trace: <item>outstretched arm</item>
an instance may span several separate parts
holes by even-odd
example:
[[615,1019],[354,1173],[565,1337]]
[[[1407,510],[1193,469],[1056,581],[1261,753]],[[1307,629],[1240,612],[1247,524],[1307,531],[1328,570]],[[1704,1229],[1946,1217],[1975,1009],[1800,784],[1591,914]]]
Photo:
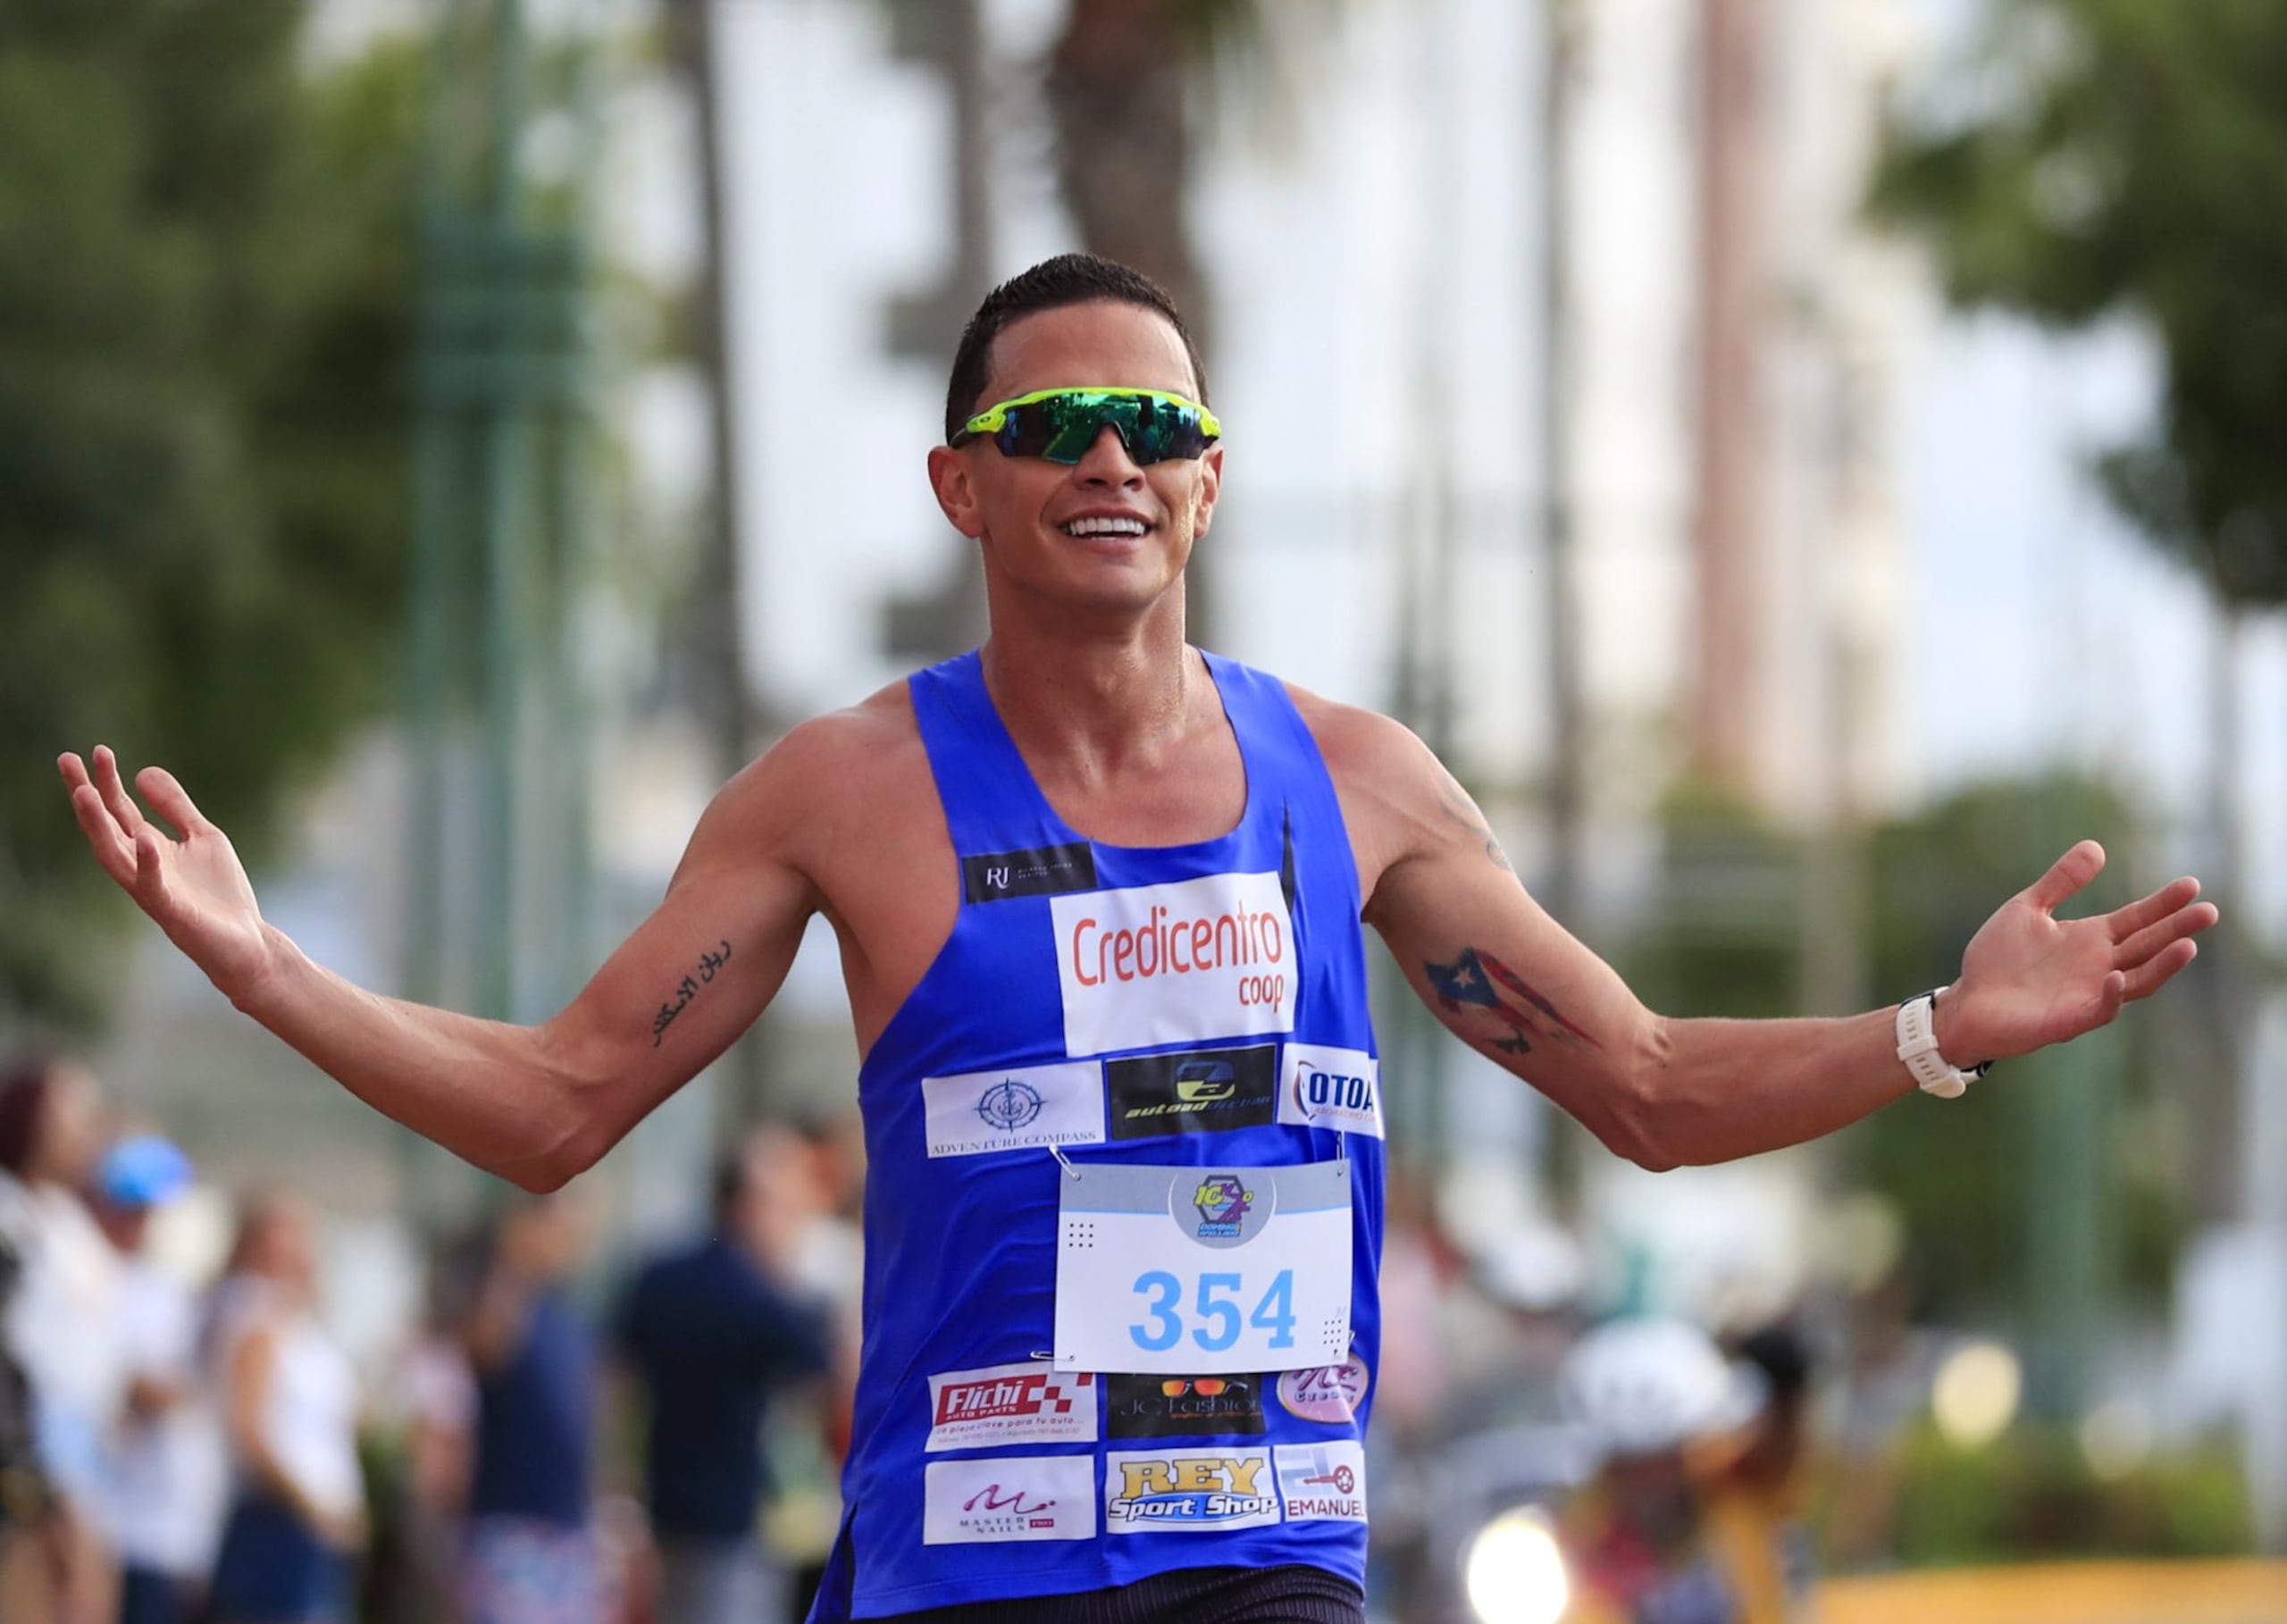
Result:
[[[1753,1021],[1665,1018],[1646,1009],[1612,969],[1538,908],[1510,869],[1478,808],[1423,746],[1396,724],[1376,718],[1345,724],[1330,751],[1369,888],[1364,914],[1384,936],[1417,993],[1457,1035],[1549,1095],[1617,1152],[1652,1168],[1720,1161],[1803,1142],[1843,1126],[1915,1088],[1896,1052],[1895,1007],[1846,1018]],[[2023,1054],[2109,1023],[2126,1001],[2149,995],[2195,957],[2193,936],[2217,919],[2192,879],[2181,879],[2109,915],[2066,922],[2054,912],[2100,871],[2105,855],[2094,841],[2082,841],[1992,917],[1968,945],[1960,978],[1938,1000],[1936,1034],[1942,1057],[1959,1067]]]
[[482,1019],[373,994],[316,964],[260,915],[253,890],[225,834],[205,819],[170,773],[148,766],[135,785],[173,834],[145,816],[106,748],[96,749],[93,774],[75,754],[59,759],[75,813],[99,863],[229,999],[372,1106],[482,1168],[533,1190],[552,1189],[593,1163],[649,1109],[721,1052],[755,1018],[783,981],[817,899],[789,854],[801,796],[800,749],[781,746],[720,792],[698,827],[662,902],[560,1015],[535,1027]]

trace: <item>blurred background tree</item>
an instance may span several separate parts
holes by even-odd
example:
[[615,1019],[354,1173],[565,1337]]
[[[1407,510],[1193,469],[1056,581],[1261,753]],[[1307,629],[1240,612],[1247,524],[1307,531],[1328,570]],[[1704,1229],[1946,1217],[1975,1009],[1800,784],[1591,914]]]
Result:
[[2196,1062],[2182,1067],[2183,1084],[2205,1094],[2193,1156],[2207,1218],[2226,1222],[2242,1210],[2244,1013],[2251,1005],[2256,957],[2231,905],[2241,900],[2245,840],[2238,820],[2240,630],[2248,614],[2287,603],[2287,10],[2269,0],[2155,5],[2138,0],[1999,0],[1977,65],[1893,126],[1875,181],[1875,210],[1927,239],[1955,303],[2008,308],[2055,327],[2081,328],[2124,315],[2148,328],[2158,349],[2164,396],[2149,435],[2099,456],[2100,480],[2112,505],[2158,548],[2196,571],[2218,607],[2212,678],[2214,763],[2203,871],[2228,914],[2199,984],[2207,1007]]
[[415,51],[406,45],[320,73],[300,58],[303,6],[227,0],[0,0],[0,1027],[82,1027],[97,1019],[117,982],[111,932],[130,916],[81,853],[51,764],[58,751],[108,741],[133,764],[159,751],[242,848],[260,849],[286,786],[311,778],[353,724],[393,694],[404,588]]

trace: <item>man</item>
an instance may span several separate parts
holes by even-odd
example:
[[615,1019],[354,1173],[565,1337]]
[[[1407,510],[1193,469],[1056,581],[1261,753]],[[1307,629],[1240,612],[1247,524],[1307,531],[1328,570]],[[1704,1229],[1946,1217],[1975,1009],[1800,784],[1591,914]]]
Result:
[[761,1433],[772,1390],[825,1372],[830,1361],[823,1316],[793,1301],[785,1287],[790,1255],[799,1246],[815,1181],[807,1175],[810,1148],[791,1131],[761,1129],[717,1171],[712,1228],[706,1240],[650,1261],[635,1279],[618,1314],[617,1340],[643,1387],[648,1412],[645,1455],[647,1497],[659,1561],[658,1616],[689,1624],[777,1624],[785,1617],[785,1580],[766,1560],[758,1538],[758,1519],[767,1488]]
[[996,289],[964,333],[929,473],[942,512],[980,550],[993,631],[984,649],[797,729],[726,786],[704,816],[663,902],[560,1016],[526,1029],[373,997],[316,966],[263,919],[230,847],[169,774],[146,768],[137,784],[179,839],[147,821],[106,750],[59,763],[98,860],[232,1000],[374,1106],[494,1172],[546,1189],[584,1169],[748,1025],[781,984],[812,913],[835,925],[859,1049],[868,1150],[867,1335],[842,1540],[819,1616],[1359,1620],[1366,1528],[1361,1437],[1377,1354],[1381,1119],[1359,920],[1372,924],[1443,1021],[1647,1168],[1723,1159],[1815,1137],[1956,1070],[2076,1036],[2181,971],[2214,913],[2184,879],[2102,919],[2053,918],[2103,862],[2085,841],[1984,925],[1943,995],[1849,1019],[1726,1023],[1660,1018],[1532,902],[1465,792],[1403,726],[1203,655],[1184,642],[1185,565],[1213,518],[1225,459],[1196,353],[1166,295],[1122,266],[1065,255]]

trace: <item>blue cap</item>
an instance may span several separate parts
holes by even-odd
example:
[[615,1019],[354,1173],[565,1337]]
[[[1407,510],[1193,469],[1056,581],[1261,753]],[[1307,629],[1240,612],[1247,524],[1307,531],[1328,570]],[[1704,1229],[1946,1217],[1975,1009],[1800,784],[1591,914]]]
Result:
[[121,1208],[139,1209],[159,1205],[177,1194],[193,1181],[193,1167],[181,1151],[162,1137],[148,1134],[126,1137],[114,1143],[102,1159],[96,1176],[97,1191],[107,1202]]

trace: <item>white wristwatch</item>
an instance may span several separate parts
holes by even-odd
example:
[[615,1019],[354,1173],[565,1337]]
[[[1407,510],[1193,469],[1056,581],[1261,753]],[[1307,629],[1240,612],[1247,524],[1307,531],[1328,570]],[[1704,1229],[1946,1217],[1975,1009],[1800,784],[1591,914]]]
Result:
[[1923,1091],[1941,1098],[1956,1098],[1964,1092],[1970,1082],[1985,1075],[1991,1064],[1989,1060],[1965,1071],[1950,1065],[1939,1055],[1934,1028],[1934,1009],[1942,987],[1911,998],[1900,1005],[1896,1020],[1897,1053]]

